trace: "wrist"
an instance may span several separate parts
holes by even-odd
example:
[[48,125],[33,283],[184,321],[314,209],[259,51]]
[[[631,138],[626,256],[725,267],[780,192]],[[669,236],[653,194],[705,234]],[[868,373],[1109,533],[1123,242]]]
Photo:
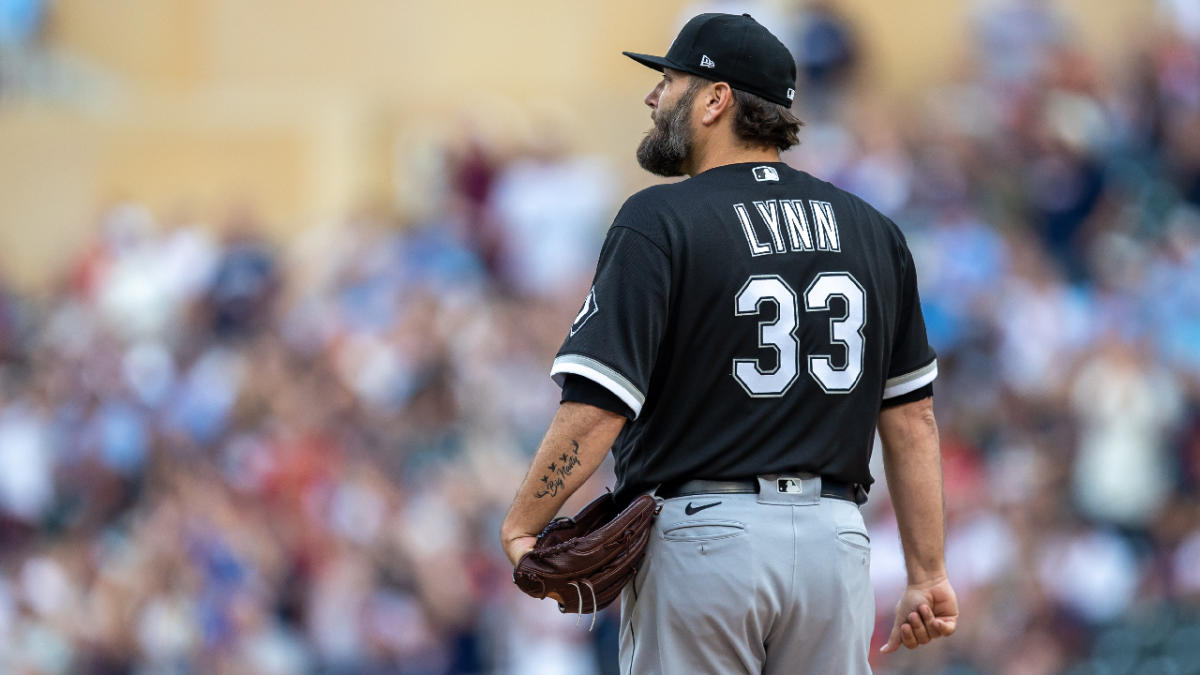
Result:
[[939,567],[910,569],[907,576],[907,585],[912,588],[925,588],[930,587],[947,580],[948,576],[943,565]]
[[501,541],[506,545],[517,540],[530,537],[536,538],[539,534],[540,530],[532,532],[527,528],[511,523],[505,522],[502,526],[500,532]]
[[535,536],[529,535],[518,535],[511,539],[505,539],[502,545],[503,549],[511,564],[516,566],[523,555],[534,548],[537,540]]

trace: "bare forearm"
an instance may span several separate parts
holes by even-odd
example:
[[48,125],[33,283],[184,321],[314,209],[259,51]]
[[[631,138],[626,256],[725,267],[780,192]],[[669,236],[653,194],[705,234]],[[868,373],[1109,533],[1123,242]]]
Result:
[[601,463],[624,424],[624,417],[588,405],[567,402],[562,404],[542,441],[501,528],[501,537],[504,544],[522,537],[536,536],[559,511],[568,498],[586,481]]
[[879,430],[883,444],[886,475],[903,546],[910,584],[919,585],[944,577],[944,505],[941,461],[938,434],[930,397],[922,400],[882,410],[879,420]]

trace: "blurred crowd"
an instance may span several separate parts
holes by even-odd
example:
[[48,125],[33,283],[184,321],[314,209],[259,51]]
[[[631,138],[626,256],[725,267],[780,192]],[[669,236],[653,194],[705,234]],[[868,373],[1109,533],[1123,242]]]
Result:
[[[973,23],[974,59],[951,81],[922,94],[912,116],[864,103],[852,81],[826,93],[828,112],[811,118],[792,162],[859,194],[899,222],[917,258],[923,309],[942,373],[934,389],[942,436],[949,520],[947,558],[963,609],[962,631],[943,646],[878,665],[920,672],[1093,673],[1200,672],[1200,291],[1200,24],[1192,3],[1161,3],[1161,25],[1131,42],[1115,68],[1079,47],[1070,23],[1050,2],[981,2]],[[867,507],[874,532],[872,568],[882,637],[905,576],[885,491],[877,489]]]
[[[264,240],[251,211],[236,208],[215,228],[179,215],[160,222],[134,203],[104,209],[92,240],[45,293],[0,293],[0,671],[19,673],[615,673],[617,612],[609,610],[590,634],[552,605],[518,595],[497,541],[498,524],[558,399],[547,368],[585,292],[603,231],[620,201],[621,172],[601,161],[546,146],[503,155],[485,138],[462,138],[439,157],[433,214],[400,223],[394,215],[367,211],[279,245]],[[1081,47],[1053,2],[981,2],[971,24],[976,52],[955,80],[923,93],[906,111],[875,104],[852,25],[818,2],[787,22],[802,76],[802,144],[784,160],[862,196],[900,223],[917,258],[924,313],[943,373],[935,385],[948,495],[948,566],[962,605],[961,632],[936,646],[877,660],[880,673],[1187,673],[1200,669],[1200,15],[1186,2],[1162,2],[1159,27],[1126,47],[1115,70]],[[881,481],[864,507],[872,533],[879,644],[905,577],[892,513]],[[606,467],[568,508],[612,483]]]

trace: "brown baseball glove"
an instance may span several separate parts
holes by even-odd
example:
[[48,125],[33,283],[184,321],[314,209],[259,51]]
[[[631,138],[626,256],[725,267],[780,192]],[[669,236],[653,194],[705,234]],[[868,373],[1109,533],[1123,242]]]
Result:
[[525,593],[535,598],[551,597],[557,600],[561,613],[594,613],[612,603],[626,583],[634,577],[645,553],[653,520],[660,509],[651,495],[641,495],[619,513],[612,493],[606,493],[590,503],[572,518],[560,517],[550,522],[539,536],[533,549],[520,558],[514,570],[514,582]]

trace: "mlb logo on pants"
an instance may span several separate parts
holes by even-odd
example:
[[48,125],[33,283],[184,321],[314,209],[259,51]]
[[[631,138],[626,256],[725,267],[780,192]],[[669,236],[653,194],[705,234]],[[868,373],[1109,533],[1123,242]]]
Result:
[[798,494],[802,492],[801,482],[798,480],[790,478],[782,478],[778,480],[778,491],[781,493]]

